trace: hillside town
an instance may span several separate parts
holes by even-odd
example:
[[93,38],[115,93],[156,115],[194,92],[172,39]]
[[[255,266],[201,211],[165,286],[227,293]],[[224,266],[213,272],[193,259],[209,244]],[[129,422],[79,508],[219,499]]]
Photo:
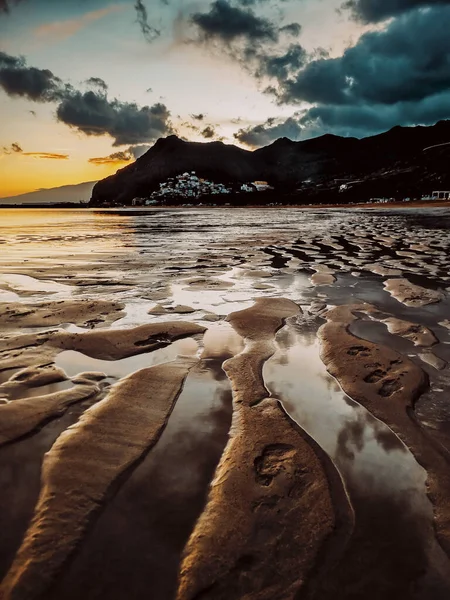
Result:
[[245,183],[237,187],[213,182],[197,176],[195,171],[182,173],[159,184],[159,189],[152,192],[148,198],[135,197],[132,201],[132,206],[154,206],[159,204],[163,204],[166,200],[180,199],[181,200],[197,200],[204,196],[208,196],[228,195],[234,193],[252,193],[274,189],[264,181],[257,181],[250,183]]

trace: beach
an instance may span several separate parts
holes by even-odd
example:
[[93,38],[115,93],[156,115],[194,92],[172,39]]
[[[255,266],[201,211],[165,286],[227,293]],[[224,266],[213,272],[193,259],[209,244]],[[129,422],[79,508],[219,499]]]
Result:
[[279,207],[177,209],[3,209],[0,214],[0,473],[3,492],[0,502],[0,599],[5,600],[152,599],[156,600],[407,599],[422,600],[448,598],[450,588],[450,206],[376,206],[351,208]]

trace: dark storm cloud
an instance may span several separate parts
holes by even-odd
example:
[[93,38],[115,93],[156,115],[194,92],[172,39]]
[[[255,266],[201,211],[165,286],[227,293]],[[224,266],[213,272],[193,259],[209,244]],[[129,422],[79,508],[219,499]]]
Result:
[[384,29],[365,33],[353,47],[348,48],[341,57],[310,59],[293,74],[303,56],[294,54],[291,62],[288,57],[273,64],[268,58],[264,64],[266,74],[273,76],[279,85],[272,88],[280,103],[293,103],[308,102],[315,105],[304,113],[301,123],[305,128],[363,135],[377,132],[397,124],[429,124],[441,119],[450,117],[450,15],[450,6],[438,6],[425,10],[414,10],[396,17]]
[[349,0],[342,5],[342,8],[350,10],[354,19],[367,23],[375,23],[411,10],[420,7],[431,7],[437,5],[441,5],[450,4],[450,0]]
[[206,139],[210,139],[216,136],[216,132],[213,126],[208,125],[208,126],[204,128],[201,132],[201,135]]
[[150,107],[146,106],[140,107],[136,103],[122,102],[116,99],[110,100],[106,95],[92,91],[84,92],[72,90],[57,107],[57,119],[62,122],[90,136],[97,136],[107,134],[114,138],[114,145],[135,144],[146,141],[151,141],[173,132],[169,121],[170,113],[165,105],[159,103]]
[[361,137],[387,130],[397,125],[414,125],[418,124],[429,125],[441,120],[450,118],[450,90],[429,97],[417,102],[402,102],[388,106],[375,104],[337,106],[329,105],[316,106],[306,111],[300,120],[300,124],[307,130],[309,135],[314,134],[320,134],[331,131],[339,135]]
[[114,145],[133,144],[153,141],[160,137],[173,132],[170,122],[170,113],[164,104],[158,103],[151,106],[139,106],[135,103],[108,98],[106,83],[98,78],[89,78],[88,85],[94,85],[95,89],[81,92],[70,85],[65,84],[50,71],[29,67],[23,58],[14,57],[0,52],[0,86],[10,96],[24,97],[37,102],[57,102],[56,116],[58,120],[87,135],[98,136],[108,134],[114,138]]
[[48,102],[56,99],[61,90],[61,80],[53,74],[50,70],[28,67],[24,58],[12,56],[0,51],[0,85],[9,96],[27,97],[31,100],[39,102]]
[[340,104],[352,104],[363,102],[389,104],[405,101],[417,101],[450,88],[450,6],[426,11],[416,11],[403,15],[391,22],[385,30],[367,33],[360,38],[355,46],[347,49],[340,58],[313,60],[293,78],[281,83],[283,101],[302,100]]
[[271,41],[276,42],[278,38],[278,31],[276,26],[269,20],[258,16],[252,11],[237,6],[233,6],[225,0],[215,0],[212,4],[208,12],[198,13],[191,15],[191,21],[199,29],[202,40],[218,40],[228,44],[238,39],[242,39],[251,42]]
[[308,58],[308,54],[302,46],[298,44],[291,44],[284,53],[278,55],[274,54],[259,54],[257,59],[260,67],[255,71],[258,78],[266,76],[282,81],[286,79],[305,65]]
[[239,129],[234,135],[235,139],[253,148],[265,146],[282,137],[286,137],[294,141],[299,140],[302,129],[298,119],[294,117],[290,117],[283,122],[278,122],[272,118],[268,119],[265,123],[251,127],[243,128]]

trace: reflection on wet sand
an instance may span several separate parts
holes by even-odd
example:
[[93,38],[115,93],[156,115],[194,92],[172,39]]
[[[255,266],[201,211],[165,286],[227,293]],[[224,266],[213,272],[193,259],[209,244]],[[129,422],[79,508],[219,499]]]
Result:
[[174,342],[168,346],[152,352],[138,355],[115,361],[100,360],[92,358],[80,352],[70,350],[62,352],[55,357],[55,366],[62,368],[69,377],[73,377],[82,372],[96,372],[105,373],[106,376],[119,379],[140,369],[168,362],[174,360],[179,356],[195,356],[198,350],[198,342],[191,338],[186,338]]
[[[278,352],[264,366],[264,376],[266,385],[272,394],[281,400],[288,413],[326,450],[341,472],[355,512],[355,531],[338,568],[333,572],[320,590],[318,598],[329,598],[332,589],[340,589],[340,598],[356,598],[359,594],[366,598],[394,598],[403,597],[426,598],[443,598],[449,591],[449,583],[443,575],[448,564],[434,538],[432,522],[432,507],[426,495],[425,483],[427,475],[401,441],[389,428],[344,394],[335,380],[327,373],[319,355],[319,347],[315,334],[304,332],[301,322],[292,321],[277,337]],[[423,589],[419,595],[407,596],[413,581]]]
[[209,483],[228,439],[228,432],[231,422],[231,389],[221,365],[230,354],[218,355],[217,339],[214,335],[205,341],[205,349],[200,365],[190,373],[165,430],[155,447],[142,461],[108,504],[84,540],[80,550],[45,600],[72,600],[102,598],[120,600],[124,598],[166,600],[174,597],[177,585],[177,575],[181,553],[195,523],[205,504]]
[[99,399],[93,398],[80,403],[75,404],[61,417],[52,421],[38,432],[9,445],[1,446],[0,451],[0,486],[2,490],[0,497],[0,529],[2,533],[2,542],[0,546],[0,582],[7,571],[20,545],[33,513],[40,492],[41,468],[44,455],[49,451],[59,436],[69,427],[76,422],[81,414]]

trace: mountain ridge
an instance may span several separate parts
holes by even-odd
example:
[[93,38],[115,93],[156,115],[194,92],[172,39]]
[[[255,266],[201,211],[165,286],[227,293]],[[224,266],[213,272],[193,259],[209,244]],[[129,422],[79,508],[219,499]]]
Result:
[[[396,127],[384,133],[360,139],[329,134],[296,142],[282,137],[269,145],[252,151],[221,142],[188,142],[173,135],[159,139],[146,153],[134,162],[94,185],[90,205],[117,204],[129,205],[135,196],[146,197],[164,181],[186,171],[194,171],[200,176],[216,182],[239,184],[257,180],[268,180],[278,194],[313,202],[323,202],[327,193],[333,201],[345,201],[350,195],[346,192],[338,196],[339,186],[336,181],[362,180],[359,190],[362,196],[395,195],[415,195],[429,192],[429,186],[442,185],[450,186],[450,177],[447,166],[450,155],[450,145],[426,153],[423,148],[450,142],[450,121],[441,121],[432,126]],[[371,182],[373,189],[365,190],[362,184]]]

